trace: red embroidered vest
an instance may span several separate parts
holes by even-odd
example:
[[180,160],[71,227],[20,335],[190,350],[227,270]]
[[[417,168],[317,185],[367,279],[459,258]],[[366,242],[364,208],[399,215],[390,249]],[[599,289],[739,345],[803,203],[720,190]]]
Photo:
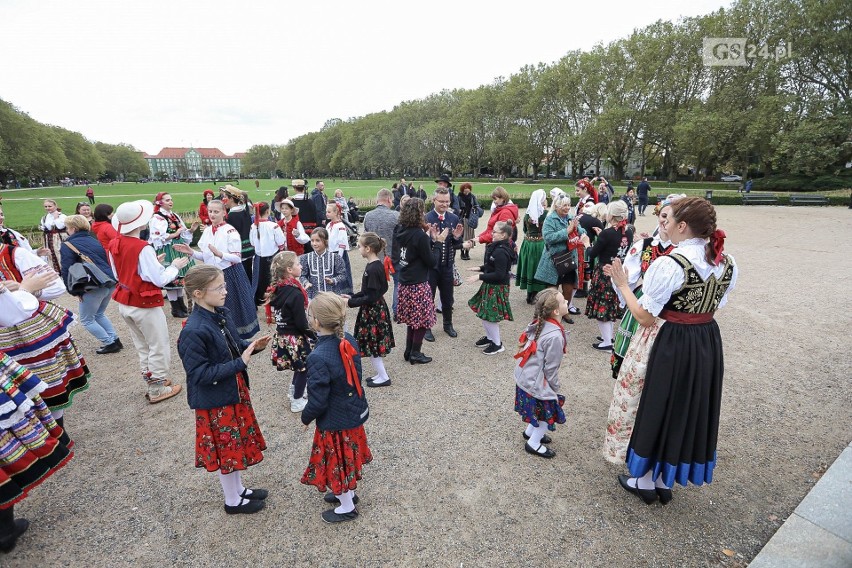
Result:
[[109,251],[111,253],[117,274],[118,283],[112,297],[116,301],[125,305],[143,308],[151,308],[163,306],[164,302],[161,289],[155,285],[142,279],[138,271],[138,260],[141,253],[148,243],[138,238],[121,235],[110,242]]
[[7,280],[19,282],[22,282],[22,277],[14,262],[14,248],[5,244],[0,244],[0,280]]
[[287,245],[287,250],[292,251],[298,255],[304,254],[304,245],[298,242],[292,232],[296,228],[299,221],[298,215],[293,215],[290,221],[286,222],[283,218],[278,223],[285,235]]

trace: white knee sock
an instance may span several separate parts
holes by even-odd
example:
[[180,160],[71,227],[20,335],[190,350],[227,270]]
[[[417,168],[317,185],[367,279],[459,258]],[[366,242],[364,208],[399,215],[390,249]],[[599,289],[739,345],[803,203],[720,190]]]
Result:
[[167,294],[167,297],[170,302],[175,301],[180,297],[179,292],[179,290],[174,289],[176,290],[168,289],[170,290],[166,290]]
[[613,334],[613,322],[606,322],[597,320],[597,323],[600,331],[600,335],[602,339],[601,343],[604,347],[612,344]]
[[534,427],[531,434],[528,442],[531,448],[537,450],[541,444],[541,440],[544,435],[546,429],[546,425],[543,431],[541,427],[542,423],[540,420],[539,427]]
[[370,357],[370,361],[377,374],[373,381],[374,384],[381,384],[386,382],[390,380],[388,375],[382,357]]
[[653,470],[649,470],[643,477],[637,479],[636,485],[639,489],[648,490],[655,488],[653,477]]
[[544,437],[547,433],[548,429],[548,425],[547,423],[543,421],[539,421],[539,426],[536,430],[540,433],[540,437],[539,440],[543,439]]
[[524,433],[526,436],[531,437],[535,429],[535,427],[530,423],[529,425],[528,423]]
[[574,307],[573,300],[577,290],[575,287],[574,289],[572,289],[571,297],[568,301],[568,303],[570,307]]
[[501,345],[501,339],[499,327],[499,324],[495,322],[489,322],[482,319],[482,324],[486,334],[486,337],[496,345]]
[[51,413],[55,420],[56,419],[61,419],[64,415],[64,409],[53,409],[55,410],[51,410]]
[[661,474],[659,475],[658,475],[655,481],[655,486],[656,488],[660,488],[669,489],[669,487],[662,482]]
[[339,506],[334,509],[335,513],[341,514],[350,512],[356,508],[353,502],[354,496],[354,491],[349,490],[341,494],[336,496],[340,502],[340,506]]
[[237,506],[241,504],[242,499],[240,496],[241,491],[239,486],[241,485],[239,471],[235,471],[229,474],[225,474],[219,471],[219,478],[225,498],[225,504],[229,506]]

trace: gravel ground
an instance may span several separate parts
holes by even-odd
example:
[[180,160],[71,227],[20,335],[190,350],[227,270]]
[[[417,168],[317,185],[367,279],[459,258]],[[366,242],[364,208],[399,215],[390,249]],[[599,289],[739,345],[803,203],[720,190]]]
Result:
[[[540,460],[523,452],[522,425],[513,410],[512,348],[494,357],[483,356],[473,345],[482,328],[465,304],[477,287],[469,283],[456,290],[458,339],[452,340],[436,327],[437,342],[423,347],[436,361],[421,367],[403,363],[400,348],[386,361],[394,386],[367,390],[372,412],[366,427],[374,458],[358,488],[361,516],[354,522],[334,527],[321,522],[322,494],[298,482],[308,459],[313,430],[303,431],[298,416],[290,412],[286,394],[290,373],[272,372],[267,352],[252,360],[252,397],[268,446],[265,461],[243,474],[248,486],[269,488],[268,508],[253,516],[226,516],[217,476],[195,468],[193,415],[182,396],[152,407],[145,402],[132,347],[117,355],[95,356],[96,341],[78,325],[73,330],[93,374],[89,391],[78,397],[65,422],[76,443],[76,459],[15,508],[33,523],[12,554],[0,555],[1,566],[209,566],[222,564],[268,566],[511,566],[552,564],[592,566],[743,566],[754,557],[852,437],[848,328],[852,325],[848,278],[852,271],[852,213],[844,208],[719,207],[719,224],[729,235],[728,248],[742,268],[738,287],[718,317],[726,349],[727,364],[716,477],[709,487],[676,488],[672,504],[647,506],[618,487],[615,476],[624,469],[602,459],[601,448],[612,387],[607,356],[590,348],[598,331],[594,322],[580,316],[570,328],[569,352],[561,369],[568,422],[553,435],[556,459]],[[507,347],[512,345],[531,315],[521,290],[512,289],[516,320],[501,325]],[[113,303],[108,312],[127,345],[133,345]],[[184,383],[180,361],[173,349],[174,380]],[[485,249],[477,247],[464,267],[475,265]],[[638,229],[651,230],[654,217],[639,218]],[[170,318],[170,337],[175,341],[180,323]],[[397,343],[404,343],[404,327],[395,327]],[[357,272],[364,264],[355,254],[352,263]],[[365,361],[364,377],[373,371]],[[73,297],[63,301],[74,310]]]

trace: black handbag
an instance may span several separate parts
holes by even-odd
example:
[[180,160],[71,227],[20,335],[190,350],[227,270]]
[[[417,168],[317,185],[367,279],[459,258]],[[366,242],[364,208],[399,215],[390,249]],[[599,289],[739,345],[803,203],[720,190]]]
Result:
[[574,260],[575,256],[572,251],[566,249],[565,251],[554,254],[550,256],[559,277],[562,277],[578,269],[577,262]]
[[66,241],[63,244],[67,246],[80,257],[81,261],[71,265],[68,271],[66,286],[69,293],[76,296],[80,296],[89,291],[100,288],[112,286],[116,284],[115,278],[103,272],[87,255],[80,253],[78,249]]

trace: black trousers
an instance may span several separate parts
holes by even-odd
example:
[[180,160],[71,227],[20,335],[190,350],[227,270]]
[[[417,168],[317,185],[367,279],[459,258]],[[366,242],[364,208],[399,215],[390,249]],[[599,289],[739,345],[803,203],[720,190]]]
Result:
[[454,264],[450,264],[446,266],[439,266],[437,270],[430,270],[429,275],[429,281],[433,296],[434,297],[436,290],[439,290],[442,307],[442,314],[445,323],[451,323],[454,300],[453,269]]

